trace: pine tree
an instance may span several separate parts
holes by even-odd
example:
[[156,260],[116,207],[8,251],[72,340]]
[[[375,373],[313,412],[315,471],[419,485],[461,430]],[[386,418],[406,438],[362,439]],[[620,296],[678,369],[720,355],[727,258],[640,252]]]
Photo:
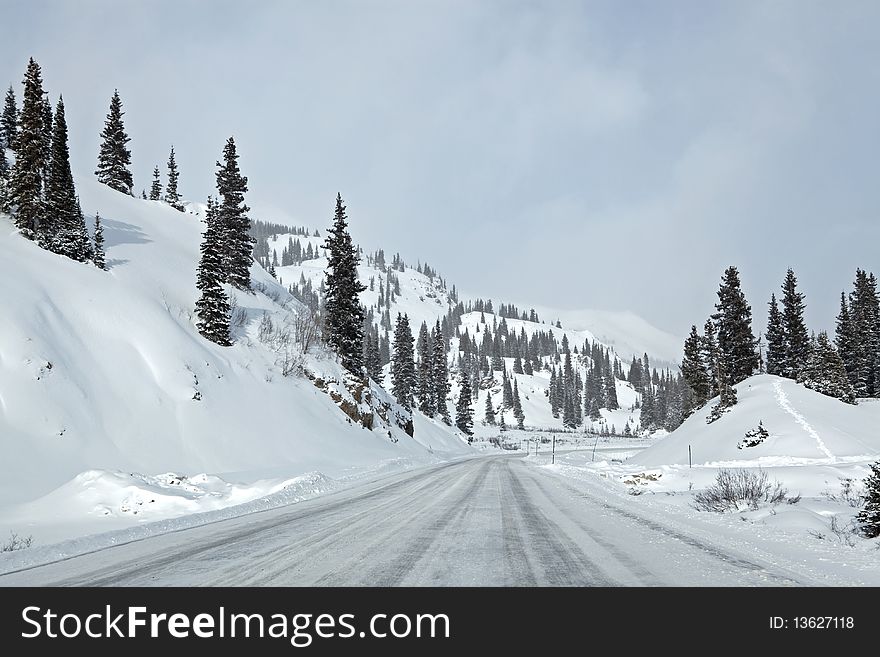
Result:
[[102,270],[106,270],[106,263],[104,246],[103,227],[100,221],[100,216],[96,213],[95,217],[94,232],[94,249],[93,262],[96,267]]
[[[223,163],[217,162],[216,182],[221,201],[217,209],[217,214],[223,237],[223,270],[226,282],[239,289],[247,291],[251,291],[250,268],[253,259],[252,254],[254,240],[250,235],[250,220],[246,214],[250,209],[244,202],[244,193],[248,191],[247,177],[241,175],[238,163],[238,155],[233,137],[229,137],[223,149]],[[352,356],[352,349],[356,352],[354,358],[359,367],[362,353],[360,335],[363,316],[359,303],[355,314],[350,319],[356,324],[359,338],[356,345],[349,345],[347,355]]]
[[769,317],[766,335],[767,345],[766,370],[768,374],[783,376],[786,370],[787,361],[786,356],[786,336],[783,316],[779,309],[774,293],[769,303]]
[[486,399],[484,420],[487,425],[494,426],[496,423],[495,413],[493,408],[492,395],[490,390],[488,389]]
[[558,393],[559,383],[556,375],[555,368],[550,370],[551,372],[548,390],[552,416],[558,419],[561,409],[558,403],[559,397]]
[[822,331],[818,335],[811,347],[809,357],[805,366],[801,369],[798,380],[808,388],[851,404],[855,404],[855,393],[848,379],[841,359],[836,349],[829,339],[827,333]]
[[0,212],[8,212],[9,208],[7,200],[8,196],[7,193],[9,177],[9,165],[6,156],[5,148],[0,143]]
[[852,360],[852,382],[858,397],[871,397],[880,396],[880,305],[878,301],[876,280],[873,274],[857,268],[854,288],[850,295],[849,314],[853,339]]
[[718,344],[723,362],[723,368],[731,385],[735,384],[750,376],[758,367],[759,358],[756,349],[756,341],[751,329],[751,308],[748,304],[742,291],[737,267],[729,267],[724,273],[718,293],[719,302],[715,305],[717,312],[712,316],[716,323]]
[[39,237],[43,246],[55,252],[81,262],[91,258],[91,246],[83,215],[78,204],[69,158],[68,136],[63,98],[59,98],[53,123],[51,158],[45,188],[46,215]]
[[502,370],[502,408],[505,410],[510,410],[513,406],[513,395],[509,377],[507,375],[506,370]]
[[721,356],[717,341],[714,322],[710,319],[704,324],[704,332],[702,340],[702,352],[709,379],[709,399],[718,395],[720,386],[719,363]]
[[42,107],[43,118],[42,123],[42,142],[44,169],[43,174],[44,183],[47,179],[49,174],[49,168],[51,161],[51,157],[53,126],[53,114],[51,104],[48,96],[44,96]]
[[694,411],[703,406],[710,397],[710,386],[709,377],[703,354],[703,340],[699,334],[695,325],[693,325],[690,333],[684,344],[684,351],[680,370],[685,383],[692,393],[692,404],[690,408],[682,410],[686,417]]
[[161,184],[159,167],[155,165],[153,173],[153,178],[149,195],[149,200],[156,201],[160,200],[162,195],[162,186]]
[[[167,165],[168,172],[167,176],[168,180],[164,200],[169,205],[180,212],[184,211],[178,191],[179,172],[176,163],[174,149],[172,145]],[[246,186],[246,179],[244,179],[245,188],[240,191],[247,191]],[[247,212],[246,208],[243,212]]]
[[518,389],[518,385],[516,380],[514,377],[513,400],[513,413],[514,417],[517,421],[517,428],[521,430],[524,429],[524,422],[525,416],[522,407]]
[[10,174],[7,195],[7,201],[12,210],[16,226],[24,237],[33,240],[37,238],[45,218],[45,206],[43,200],[43,191],[45,162],[43,146],[43,91],[40,67],[31,57],[25,74],[23,103],[16,136],[16,158]]
[[0,141],[7,148],[13,151],[17,151],[17,133],[19,120],[19,116],[13,87],[10,85],[6,94],[2,115],[0,115]]
[[783,292],[782,302],[783,308],[782,315],[783,331],[785,342],[785,360],[783,370],[783,376],[793,379],[797,378],[799,372],[806,364],[810,349],[809,335],[803,317],[805,308],[804,295],[797,291],[797,280],[793,270],[788,269],[782,286]]
[[853,326],[845,293],[841,291],[840,310],[836,319],[835,342],[849,381],[853,386],[857,379],[856,371],[857,367],[857,354],[856,350],[857,338],[853,332]]
[[364,311],[359,300],[359,294],[367,288],[359,281],[357,267],[359,258],[356,248],[353,244],[347,228],[345,207],[340,194],[337,195],[334,223],[328,231],[325,243],[327,250],[328,263],[325,275],[325,325],[327,329],[327,340],[330,345],[340,356],[343,366],[351,372],[358,375],[361,365],[361,356],[362,330]]
[[197,287],[202,294],[196,304],[196,313],[199,319],[197,325],[199,331],[204,337],[221,346],[230,346],[230,310],[228,298],[222,286],[223,278],[223,236],[216,202],[209,197],[205,220],[206,225],[200,250],[201,256],[197,272]]
[[456,405],[456,414],[455,423],[457,428],[469,437],[469,442],[471,442],[470,436],[474,435],[473,434],[472,426],[473,428],[471,401],[470,387],[466,381],[462,381],[459,396]]
[[99,153],[96,174],[100,182],[118,191],[128,194],[132,194],[133,180],[130,169],[131,161],[131,151],[126,147],[130,139],[126,133],[123,121],[122,103],[117,90],[114,90],[104,128],[101,134],[102,142]]
[[616,390],[615,378],[606,353],[606,361],[603,376],[603,389],[605,401],[605,407],[609,410],[617,410],[620,408]]
[[871,465],[871,474],[865,479],[864,484],[863,506],[856,517],[861,526],[862,531],[865,537],[874,538],[880,535],[880,460]]
[[378,333],[374,331],[365,334],[364,343],[365,347],[364,362],[367,372],[368,377],[372,379],[377,383],[381,385],[384,377],[382,367]]
[[422,321],[416,345],[416,349],[418,353],[418,372],[417,391],[419,399],[419,411],[432,418],[436,410],[435,403],[436,398],[433,377],[433,354],[431,341],[426,322]]
[[407,315],[398,314],[395,329],[391,371],[392,387],[392,393],[400,405],[409,410],[413,408],[413,390],[415,379],[415,366],[413,360],[413,339]]
[[433,349],[432,377],[434,383],[435,409],[445,421],[449,421],[449,414],[446,399],[448,392],[448,367],[446,351],[446,344],[439,320],[437,320],[432,337]]

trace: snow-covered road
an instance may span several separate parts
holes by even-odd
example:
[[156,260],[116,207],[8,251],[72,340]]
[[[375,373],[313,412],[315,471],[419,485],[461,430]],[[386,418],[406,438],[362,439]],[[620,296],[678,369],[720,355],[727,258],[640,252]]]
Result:
[[409,585],[575,585],[579,586],[608,585],[799,585],[813,583],[792,573],[709,543],[657,518],[648,520],[627,508],[626,501],[605,495],[601,484],[568,480],[530,465],[517,456],[495,456],[450,463],[417,472],[403,473],[297,504],[133,542],[0,577],[0,585],[359,585],[382,586]]

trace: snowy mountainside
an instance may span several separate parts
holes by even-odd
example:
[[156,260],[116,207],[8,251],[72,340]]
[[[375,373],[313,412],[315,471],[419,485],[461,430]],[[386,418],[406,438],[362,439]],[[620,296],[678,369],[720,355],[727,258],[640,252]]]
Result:
[[[358,269],[361,282],[366,288],[360,296],[381,336],[391,336],[394,319],[399,313],[408,315],[412,333],[416,336],[423,321],[432,329],[435,322],[451,316],[459,300],[439,276],[426,274],[409,266],[397,268],[371,256],[362,258]],[[322,283],[327,262],[322,246],[325,238],[311,227],[299,231],[269,235],[264,248],[270,261],[279,259],[275,271],[279,284],[317,291]],[[501,317],[491,312],[464,312],[459,316],[457,327],[450,327],[450,332],[465,333],[479,340],[479,325],[497,327],[502,320],[511,335],[524,333],[529,337],[537,332],[550,333],[559,346],[564,336],[572,349],[581,350],[586,343],[608,347],[612,341],[607,336],[602,340],[589,330],[554,326],[550,324],[509,317]],[[562,419],[551,415],[548,396],[550,374],[549,369],[537,371],[534,375],[516,374],[518,381],[528,392],[528,399],[522,400],[526,426],[543,429],[562,429]],[[627,423],[634,431],[639,421],[638,411],[634,407],[639,396],[626,381],[617,381],[621,408],[613,411],[601,409],[602,421],[592,424],[592,429],[615,428],[622,431]],[[637,331],[623,340],[622,344],[637,344],[640,336],[648,336],[655,343],[660,332],[641,320],[637,325]],[[283,266],[283,252],[295,246],[298,254],[308,252],[310,257]],[[452,392],[447,399],[451,410],[458,395],[457,376],[453,368],[450,372]],[[485,400],[483,391],[473,405],[475,421],[482,420]],[[642,355],[643,350],[617,354],[623,368],[627,368],[632,354]],[[589,356],[574,360],[574,365],[584,376],[590,361]],[[455,365],[458,340],[450,336],[451,365]],[[663,344],[663,354],[673,353],[668,344]],[[548,356],[542,360],[547,368],[553,363]],[[508,359],[508,371],[512,374],[512,359]],[[386,384],[390,383],[386,364]],[[609,351],[617,353],[612,345]]]
[[[8,217],[0,216],[0,372],[0,497],[6,505],[35,499],[89,471],[223,475],[254,480],[268,476],[285,477],[316,471],[330,477],[393,462],[416,464],[467,452],[467,445],[451,430],[419,417],[414,439],[399,422],[406,414],[378,388],[356,400],[344,384],[345,374],[332,358],[318,351],[302,358],[301,366],[324,381],[337,384],[334,395],[301,376],[285,376],[278,348],[259,338],[261,318],[271,316],[278,327],[287,323],[300,305],[258,264],[251,269],[256,294],[234,292],[236,344],[223,349],[200,337],[194,325],[195,274],[203,225],[197,215],[178,212],[161,203],[131,198],[99,184],[89,177],[76,182],[89,225],[99,212],[104,228],[108,272],[55,255],[18,236]],[[6,531],[5,510],[0,507],[0,531]],[[82,493],[89,485],[89,478],[80,478]],[[362,428],[367,415],[373,431]]]

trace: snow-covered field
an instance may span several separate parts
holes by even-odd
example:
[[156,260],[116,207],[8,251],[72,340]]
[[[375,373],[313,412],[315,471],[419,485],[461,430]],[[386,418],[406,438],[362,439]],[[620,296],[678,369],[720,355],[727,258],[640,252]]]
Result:
[[[880,585],[880,545],[859,535],[854,522],[862,480],[869,472],[868,466],[880,458],[880,404],[868,402],[853,407],[811,391],[790,380],[764,375],[750,378],[737,386],[739,403],[715,423],[705,424],[708,407],[688,419],[677,431],[643,449],[626,446],[597,453],[595,460],[590,450],[558,453],[553,465],[546,451],[527,457],[537,467],[601,488],[614,502],[645,516],[670,519],[694,531],[723,536],[728,545],[751,548],[778,563],[791,563],[824,579],[829,585]],[[745,504],[724,514],[696,509],[694,497],[713,484],[721,469],[744,469],[767,474],[769,482],[787,488],[787,499],[774,505],[764,500],[756,510]],[[760,420],[770,435],[758,446],[738,448],[747,430],[755,428]],[[688,445],[692,454],[692,467],[688,463]]]

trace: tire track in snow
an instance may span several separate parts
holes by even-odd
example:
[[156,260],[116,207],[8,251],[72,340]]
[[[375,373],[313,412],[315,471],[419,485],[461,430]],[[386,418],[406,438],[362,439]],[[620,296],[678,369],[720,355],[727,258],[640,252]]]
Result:
[[807,434],[815,440],[820,451],[824,453],[828,459],[833,461],[835,457],[828,449],[819,435],[815,430],[800,413],[793,408],[786,394],[782,389],[781,380],[776,380],[773,384],[776,395],[778,405],[798,422]]

